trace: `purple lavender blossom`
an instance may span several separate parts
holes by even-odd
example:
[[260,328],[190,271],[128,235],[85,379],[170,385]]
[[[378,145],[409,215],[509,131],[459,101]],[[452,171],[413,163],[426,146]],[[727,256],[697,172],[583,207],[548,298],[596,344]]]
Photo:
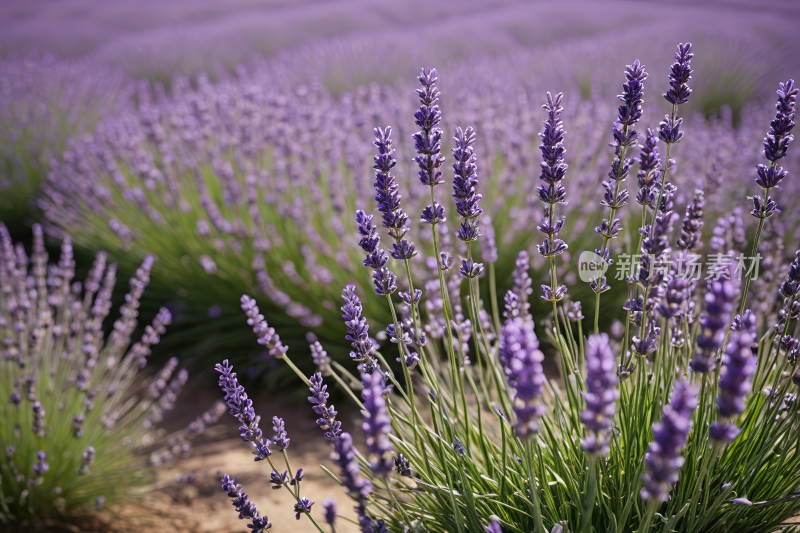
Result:
[[702,229],[704,224],[703,219],[703,207],[705,206],[704,193],[702,189],[697,189],[692,203],[688,204],[682,222],[681,235],[677,242],[676,247],[681,250],[695,250],[702,247]]
[[337,517],[337,508],[336,501],[331,498],[326,498],[322,503],[324,511],[325,522],[333,527]]
[[307,398],[313,405],[314,412],[320,417],[316,422],[319,427],[325,431],[324,438],[329,441],[335,441],[341,434],[341,423],[335,419],[337,412],[333,405],[327,407],[327,402],[329,395],[326,391],[327,386],[323,384],[323,379],[321,373],[315,373],[309,380],[311,384],[310,388],[311,396]]
[[[765,156],[768,160],[774,164],[785,156],[789,146],[793,140],[792,130],[794,126],[795,109],[799,90],[794,84],[794,80],[790,79],[785,83],[780,83],[779,87],[775,118],[770,122],[770,129],[763,143]],[[764,188],[772,188],[766,185],[770,180],[765,180]],[[777,183],[771,187],[777,186]]]
[[794,120],[796,109],[796,101],[799,90],[794,84],[794,80],[790,79],[785,83],[779,83],[776,117],[770,122],[770,128],[763,142],[765,158],[771,162],[770,166],[758,165],[756,182],[764,189],[764,199],[759,195],[752,196],[754,208],[750,213],[757,218],[768,218],[778,211],[776,202],[769,195],[769,190],[777,187],[789,174],[776,163],[787,154],[788,148],[794,138],[791,132],[795,125]]
[[566,192],[561,182],[565,177],[568,166],[564,161],[565,154],[563,121],[561,120],[563,93],[558,93],[555,97],[548,91],[547,102],[542,107],[547,113],[548,117],[544,123],[544,131],[539,134],[542,141],[539,147],[542,154],[541,171],[539,178],[544,184],[537,188],[538,198],[545,203],[545,217],[536,228],[546,236],[544,243],[536,246],[539,252],[544,258],[562,254],[569,247],[564,241],[558,238],[558,232],[562,229],[565,219],[563,215],[559,221],[554,220],[555,205],[559,203],[566,204],[565,196]]
[[408,215],[403,212],[400,206],[401,197],[398,191],[399,187],[390,170],[396,165],[396,160],[392,158],[393,151],[391,137],[391,127],[387,127],[384,131],[376,127],[374,131],[376,139],[373,143],[378,149],[378,153],[374,157],[374,168],[376,172],[376,179],[374,186],[377,192],[375,198],[379,210],[383,215],[383,227],[389,229],[389,234],[395,241],[390,252],[393,258],[400,260],[410,259],[417,254],[413,244],[403,237],[408,231]]
[[692,70],[691,65],[691,60],[694,54],[691,53],[692,43],[680,43],[677,47],[677,51],[675,55],[676,62],[672,64],[669,77],[670,89],[662,95],[667,101],[673,105],[686,104],[692,91],[687,84],[691,77]]
[[582,445],[585,451],[590,454],[606,456],[610,448],[606,436],[611,429],[615,408],[615,402],[618,396],[615,386],[617,382],[615,357],[607,334],[603,333],[598,335],[593,335],[588,338],[586,349],[586,391],[582,393],[586,403],[586,408],[581,414],[581,419],[587,431],[593,433],[582,440]]
[[284,450],[289,447],[290,440],[286,431],[285,428],[283,419],[273,415],[273,429],[275,436],[272,440],[272,444],[279,450]]
[[387,435],[391,429],[391,422],[386,407],[386,401],[383,395],[384,388],[381,373],[362,374],[361,379],[364,388],[361,393],[366,414],[364,422],[362,427],[366,435],[367,444],[371,457],[371,467],[376,476],[383,477],[392,471],[392,460],[390,452],[394,450]]
[[254,299],[244,294],[240,300],[241,307],[247,317],[247,323],[253,330],[257,337],[258,343],[268,348],[271,355],[277,358],[282,358],[284,354],[288,351],[288,348],[282,344],[280,338],[273,328],[269,327],[262,314],[259,313],[259,309]]
[[524,318],[518,317],[506,322],[501,329],[501,340],[499,358],[505,369],[510,385],[515,389],[514,408],[517,419],[515,426],[516,433],[521,437],[535,436],[539,432],[538,422],[546,408],[538,403],[545,379],[542,366],[543,354],[538,348],[539,342],[535,334],[533,320],[529,317]]
[[242,440],[246,442],[251,442],[255,443],[261,440],[262,432],[258,425],[258,418],[255,414],[252,404],[252,400],[249,399],[243,387],[239,384],[236,373],[233,372],[233,368],[228,362],[228,360],[224,360],[222,364],[216,364],[215,369],[220,375],[218,384],[225,394],[224,400],[228,406],[230,414],[237,418],[241,424],[239,429]]
[[296,512],[296,520],[300,520],[301,515],[310,513],[312,505],[316,502],[305,497],[303,497],[294,505],[294,512]]
[[738,427],[730,421],[745,411],[745,398],[752,388],[751,379],[756,370],[756,358],[753,352],[753,347],[756,342],[756,315],[747,309],[742,317],[737,316],[731,329],[731,334],[722,359],[723,366],[719,380],[719,392],[716,399],[717,408],[721,417],[730,420],[715,421],[711,424],[709,438],[719,443],[728,443],[735,439],[740,431]]
[[734,301],[737,295],[737,285],[731,278],[729,271],[718,280],[709,281],[708,287],[705,297],[705,314],[699,319],[702,328],[696,342],[698,349],[689,365],[692,370],[699,373],[705,373],[714,370],[715,366],[714,357],[717,350],[721,347],[725,334],[724,330],[734,306]]
[[271,528],[271,524],[266,516],[260,517],[257,508],[249,499],[247,493],[243,491],[240,484],[236,484],[235,480],[226,475],[222,479],[222,489],[229,497],[233,498],[231,502],[235,509],[239,514],[239,519],[247,519],[252,522],[247,526],[254,533],[262,533]]
[[655,130],[648,128],[645,142],[641,147],[640,155],[638,160],[640,167],[637,176],[639,191],[636,198],[637,203],[653,208],[657,197],[654,187],[658,179],[658,174],[656,171],[661,163],[658,148],[658,143],[659,139],[658,134]]
[[39,476],[43,476],[45,472],[49,471],[49,464],[45,462],[46,456],[44,451],[39,451],[37,455],[37,462],[33,466],[33,470],[35,474]]
[[475,219],[484,212],[478,205],[482,199],[482,195],[477,193],[478,180],[477,169],[477,157],[474,150],[474,144],[477,136],[471,126],[464,130],[458,127],[454,138],[455,147],[451,149],[454,160],[453,167],[454,173],[452,197],[455,203],[457,213],[465,219],[456,235],[461,240],[465,242],[475,241],[481,234],[481,230]]
[[[623,103],[618,109],[617,121],[613,127],[613,140],[612,145],[616,157],[612,162],[608,176],[610,180],[604,181],[603,185],[607,192],[602,204],[611,207],[613,217],[617,209],[627,204],[627,190],[619,191],[619,184],[625,181],[633,162],[632,158],[625,158],[624,154],[627,149],[636,145],[640,134],[632,127],[640,120],[642,113],[644,82],[648,75],[637,59],[632,65],[627,65],[625,73],[626,81],[623,85],[623,94],[617,96]],[[618,218],[604,219],[594,231],[604,237],[603,247],[595,252],[604,260],[608,260],[607,241],[616,237],[622,230],[622,225]],[[592,288],[598,292],[607,288],[603,279]]]
[[683,380],[675,386],[671,400],[664,409],[661,422],[653,424],[653,440],[650,444],[645,460],[646,472],[643,478],[641,496],[644,500],[666,501],[669,492],[678,479],[678,472],[685,461],[680,452],[685,445],[692,424],[692,414],[697,404],[697,389]]
[[93,462],[94,462],[96,453],[94,447],[88,446],[84,451],[82,455],[82,464],[79,470],[79,474],[85,474],[89,473],[90,467]]
[[375,365],[372,359],[372,343],[369,338],[369,327],[366,323],[366,319],[362,315],[362,305],[359,298],[355,293],[355,285],[347,285],[342,294],[345,304],[341,309],[347,332],[346,340],[350,341],[353,349],[350,353],[351,359],[356,362],[364,362],[365,372],[367,368],[374,370]]
[[412,135],[418,155],[413,159],[420,169],[418,175],[422,184],[433,186],[444,183],[441,168],[446,158],[440,154],[441,150],[443,133],[439,125],[441,121],[441,114],[438,104],[440,93],[435,84],[438,78],[436,68],[431,68],[426,74],[425,69],[420,69],[419,81],[422,87],[414,90],[420,99],[420,108],[414,113],[416,125],[422,129]]
[[361,210],[356,210],[356,221],[358,225],[357,231],[362,237],[359,242],[359,246],[368,254],[363,263],[365,267],[373,269],[373,282],[375,286],[375,292],[379,295],[389,295],[397,290],[396,284],[397,280],[396,276],[385,266],[388,261],[388,255],[383,249],[379,248],[380,238],[377,234],[377,227],[372,224],[373,216],[367,214]]
[[335,447],[331,457],[334,463],[341,468],[339,479],[352,498],[358,502],[356,508],[359,518],[359,522],[362,526],[362,531],[372,531],[366,527],[372,527],[372,522],[366,513],[366,501],[372,490],[372,483],[361,474],[360,467],[354,450],[352,436],[345,431],[335,443]]

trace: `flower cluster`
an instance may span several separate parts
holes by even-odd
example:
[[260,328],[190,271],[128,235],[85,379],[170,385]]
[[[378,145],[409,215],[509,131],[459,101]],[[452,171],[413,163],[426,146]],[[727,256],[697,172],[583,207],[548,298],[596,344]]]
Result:
[[266,516],[261,517],[256,507],[249,499],[247,493],[243,491],[241,485],[227,475],[222,478],[222,489],[229,497],[233,498],[231,502],[235,509],[239,514],[239,519],[246,519],[252,522],[247,526],[254,533],[262,533],[272,527]]
[[370,375],[375,370],[376,366],[375,360],[372,356],[373,346],[371,339],[369,337],[369,325],[366,324],[366,318],[362,316],[362,307],[360,299],[355,293],[355,285],[349,285],[343,290],[342,297],[344,300],[345,304],[341,309],[347,332],[346,339],[351,343],[352,349],[350,356],[352,360],[363,364],[363,370]]
[[458,127],[454,138],[455,147],[451,149],[454,160],[453,167],[454,173],[452,197],[455,203],[457,213],[464,219],[456,235],[461,241],[469,243],[478,239],[481,235],[481,229],[476,218],[484,212],[478,205],[483,197],[477,191],[478,180],[477,169],[477,158],[475,154],[474,145],[476,137],[474,130],[471,126],[464,130]]
[[753,352],[753,347],[756,341],[756,315],[747,309],[742,317],[737,315],[731,328],[731,333],[722,360],[723,367],[719,379],[719,391],[716,401],[717,408],[720,415],[726,421],[714,421],[710,428],[710,439],[716,442],[725,443],[731,442],[739,433],[740,429],[728,421],[741,414],[745,408],[745,399],[751,390],[752,386],[750,381],[756,369],[756,358]]
[[517,419],[515,426],[516,434],[522,437],[535,436],[539,431],[538,421],[546,409],[539,402],[545,378],[542,365],[544,356],[539,347],[539,341],[535,334],[533,320],[529,317],[524,318],[518,317],[506,321],[501,330],[501,340],[499,358],[505,369],[510,385],[515,389],[514,409]]
[[757,168],[757,176],[756,181],[764,191],[764,197],[755,194],[752,199],[754,208],[751,213],[754,217],[762,219],[770,217],[778,210],[777,204],[769,195],[770,189],[778,187],[787,176],[788,172],[778,165],[778,161],[786,156],[789,146],[794,138],[791,132],[795,125],[794,121],[796,110],[796,103],[799,90],[795,85],[794,80],[790,79],[785,83],[780,83],[779,87],[775,118],[770,123],[770,128],[763,142],[765,158],[771,162],[769,166],[759,164]]
[[311,384],[309,388],[311,395],[308,399],[313,405],[314,412],[320,417],[316,422],[320,429],[325,430],[324,438],[329,441],[334,441],[338,439],[341,434],[341,422],[335,420],[337,413],[333,405],[328,406],[327,402],[329,395],[326,391],[327,386],[323,385],[323,381],[321,373],[315,373],[309,380]]
[[394,450],[387,435],[391,428],[391,422],[387,412],[382,375],[378,372],[371,374],[362,374],[362,381],[363,389],[361,393],[365,410],[365,417],[363,428],[367,438],[367,444],[371,457],[371,470],[378,476],[385,476],[392,471],[392,460],[390,452]]
[[373,281],[375,288],[375,292],[379,295],[383,295],[388,296],[397,290],[396,282],[398,278],[385,266],[388,262],[388,255],[383,249],[379,248],[380,238],[377,234],[377,227],[372,223],[373,215],[367,215],[363,210],[356,211],[357,232],[362,236],[358,244],[367,255],[363,262],[364,267],[373,269]]
[[[545,242],[537,247],[540,254],[548,258],[560,255],[569,247],[557,234],[562,230],[566,216],[558,220],[555,219],[555,205],[566,204],[566,190],[562,184],[568,167],[564,160],[565,153],[564,140],[565,133],[561,117],[563,94],[559,93],[554,96],[548,91],[547,102],[542,107],[547,113],[548,117],[544,124],[544,130],[540,135],[542,141],[539,147],[542,157],[540,179],[544,184],[536,188],[538,197],[544,204],[544,218],[536,228],[546,236]],[[550,301],[559,301],[566,293],[566,286],[556,287],[554,277],[549,285],[542,285],[543,299]]]
[[608,433],[611,429],[618,393],[615,387],[617,383],[615,356],[609,343],[608,334],[603,333],[598,335],[593,335],[588,338],[586,349],[586,391],[582,393],[587,407],[581,414],[581,420],[588,432],[592,432],[582,442],[584,450],[589,454],[606,455],[609,449],[607,438]]
[[725,329],[734,308],[734,302],[737,296],[737,285],[733,276],[729,275],[717,280],[713,280],[709,282],[705,298],[705,313],[700,317],[701,330],[696,341],[697,348],[694,356],[690,363],[690,367],[694,372],[705,373],[712,371],[716,366],[714,359],[717,351],[722,345],[725,335]]
[[[617,121],[613,127],[613,147],[616,158],[612,160],[611,168],[608,174],[609,180],[603,181],[603,186],[607,191],[602,204],[610,208],[610,217],[602,221],[600,226],[595,227],[595,232],[603,237],[602,247],[595,251],[602,261],[611,263],[608,241],[616,237],[623,229],[619,218],[615,218],[618,209],[627,205],[628,195],[626,190],[620,190],[621,183],[625,181],[633,163],[633,159],[625,157],[626,151],[637,144],[639,132],[632,128],[641,119],[644,90],[644,81],[648,76],[642,64],[637,60],[632,64],[627,66],[625,71],[626,81],[623,85],[623,94],[617,96],[623,103],[618,109]],[[597,295],[609,289],[604,276],[592,281],[592,289]]]
[[401,197],[398,191],[399,187],[391,171],[396,164],[396,160],[392,157],[393,152],[391,136],[391,127],[387,127],[384,131],[377,127],[374,131],[376,139],[373,143],[378,149],[378,153],[374,157],[374,168],[376,172],[376,179],[374,186],[377,192],[375,199],[379,210],[383,215],[383,227],[389,229],[389,234],[395,241],[390,252],[393,258],[400,260],[408,260],[416,255],[414,243],[410,243],[404,236],[408,231],[408,216],[402,210],[400,205]]

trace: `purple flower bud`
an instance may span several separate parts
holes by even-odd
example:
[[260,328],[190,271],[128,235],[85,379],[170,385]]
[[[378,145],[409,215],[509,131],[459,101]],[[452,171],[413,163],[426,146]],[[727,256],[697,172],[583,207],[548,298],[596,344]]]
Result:
[[696,189],[693,201],[688,205],[682,222],[681,235],[677,242],[676,247],[681,250],[694,250],[701,247],[702,229],[704,224],[703,219],[703,208],[705,204],[704,193],[701,189]]
[[669,404],[664,407],[661,421],[653,425],[653,440],[650,444],[645,461],[646,471],[642,481],[641,497],[645,500],[666,501],[669,492],[678,479],[678,472],[685,461],[680,452],[685,445],[692,424],[692,414],[697,404],[696,396],[697,392],[696,387],[689,385],[685,380],[676,384]]
[[239,514],[239,519],[247,519],[252,522],[247,526],[254,533],[262,533],[271,528],[271,523],[269,523],[266,516],[260,517],[257,508],[249,499],[248,494],[241,489],[241,485],[235,483],[235,479],[231,479],[227,474],[222,479],[222,489],[228,496],[232,498],[231,502],[235,509]]
[[316,502],[305,497],[302,497],[294,506],[294,512],[296,512],[296,520],[300,520],[301,514],[306,514],[310,513],[312,505]]
[[473,279],[481,277],[485,274],[485,270],[482,263],[475,263],[472,258],[469,258],[462,260],[462,264],[459,270],[459,274],[463,277],[469,279]]
[[398,452],[394,457],[395,471],[400,475],[406,477],[411,477],[410,464],[408,460],[403,454]]

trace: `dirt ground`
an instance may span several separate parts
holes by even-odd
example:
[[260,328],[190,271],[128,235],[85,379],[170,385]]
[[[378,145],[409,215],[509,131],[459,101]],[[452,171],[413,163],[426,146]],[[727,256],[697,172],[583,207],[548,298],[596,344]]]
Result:
[[[205,433],[197,438],[190,457],[176,459],[160,468],[158,484],[163,487],[144,496],[140,501],[111,506],[101,513],[100,522],[82,530],[106,531],[114,533],[155,533],[181,531],[227,533],[250,531],[245,520],[239,520],[227,496],[221,490],[219,480],[222,474],[228,474],[240,482],[262,515],[267,515],[273,526],[271,531],[301,533],[318,531],[306,517],[297,521],[293,511],[294,501],[285,489],[273,490],[269,482],[270,466],[265,462],[254,462],[249,446],[238,438],[237,423],[227,412],[217,424],[206,429]],[[270,394],[256,392],[252,395],[256,411],[262,418],[261,426],[267,436],[272,434],[271,417],[276,415],[284,418],[291,443],[288,449],[293,469],[304,468],[301,495],[315,500],[311,515],[329,532],[329,527],[324,525],[322,502],[327,498],[336,499],[339,515],[354,518],[353,503],[338,485],[319,468],[324,465],[335,473],[339,470],[329,458],[333,446],[323,439],[321,430],[316,426],[314,414],[304,396],[285,393]],[[180,395],[177,414],[167,421],[169,426],[180,427],[187,424],[220,397],[216,390],[205,386],[203,391],[199,388]],[[339,409],[344,430],[356,435],[360,434],[360,413],[350,409],[343,400]],[[357,527],[343,520],[337,520],[337,531],[344,533],[359,531]],[[176,476],[184,476],[193,472],[196,478],[193,483],[175,483]],[[275,454],[276,466],[284,466],[283,459]]]

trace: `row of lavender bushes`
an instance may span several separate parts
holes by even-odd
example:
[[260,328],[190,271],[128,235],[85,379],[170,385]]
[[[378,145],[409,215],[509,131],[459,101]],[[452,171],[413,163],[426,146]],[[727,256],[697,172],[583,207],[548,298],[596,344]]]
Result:
[[[395,123],[394,138],[410,139],[414,96],[405,81],[390,85],[371,83],[349,91],[332,92],[333,63],[351,65],[347,80],[359,80],[358,58],[369,57],[364,45],[327,51],[311,49],[238,67],[235,76],[212,82],[207,75],[173,77],[169,92],[160,84],[137,86],[137,109],[111,117],[70,147],[54,165],[36,202],[51,233],[70,235],[82,248],[107,250],[126,272],[147,254],[157,255],[150,311],[170,300],[181,332],[171,336],[174,348],[204,359],[223,347],[239,362],[248,357],[250,373],[281,366],[266,352],[252,352],[231,297],[244,292],[266,295],[261,308],[290,346],[308,353],[319,338],[339,363],[346,357],[336,300],[342,284],[355,283],[361,296],[371,291],[371,280],[361,272],[357,246],[345,237],[355,229],[348,213],[367,198],[372,181],[369,150],[373,127]],[[445,152],[456,124],[469,123],[479,132],[476,142],[485,170],[483,226],[497,235],[499,254],[481,285],[486,292],[493,277],[500,291],[508,287],[521,250],[529,251],[534,280],[547,275],[547,264],[533,252],[532,220],[541,210],[528,184],[539,165],[531,155],[538,142],[534,101],[551,85],[574,87],[565,97],[573,147],[568,156],[577,190],[565,211],[572,214],[562,231],[579,250],[593,249],[595,212],[585,209],[602,190],[598,183],[613,155],[605,147],[614,112],[608,78],[620,68],[597,51],[609,48],[588,42],[546,50],[517,50],[455,62],[442,72]],[[671,178],[679,187],[675,202],[682,207],[692,201],[696,188],[705,189],[707,217],[731,216],[727,239],[743,239],[741,210],[731,212],[731,198],[745,192],[758,156],[758,127],[769,113],[766,105],[750,104],[704,116],[686,105],[692,140],[675,148],[682,158]],[[407,145],[397,147],[397,178],[410,211],[419,211],[429,195],[419,181]],[[437,279],[432,235],[413,223],[409,234],[420,252],[408,265],[423,287]],[[591,289],[576,278],[570,252],[558,258],[557,265],[575,300],[593,304]],[[777,243],[794,238],[798,224],[794,211],[779,224],[767,224],[765,237]],[[437,227],[441,246],[462,257],[467,248],[454,237],[459,222],[452,218]],[[604,317],[628,295],[623,283],[612,283],[612,292],[601,303]],[[638,236],[632,219],[623,238],[611,242],[614,252],[635,250]],[[663,110],[654,99],[643,108],[643,123],[655,130]],[[712,76],[701,75],[699,84],[708,103],[719,90]],[[367,304],[371,320],[386,325],[391,315],[379,305]],[[728,40],[709,41],[706,52],[723,64],[717,49]],[[787,187],[779,202],[789,206],[797,196],[797,188]],[[766,265],[781,265],[782,247],[777,246]],[[469,316],[457,310],[459,327],[469,332]],[[595,63],[582,82],[578,73],[587,63]],[[473,252],[488,261],[487,250],[480,246]],[[452,209],[452,198],[441,198],[442,205]],[[489,320],[488,308],[480,310],[481,321]],[[432,325],[428,335],[440,335],[440,328]],[[622,217],[640,217],[632,211],[623,211]],[[388,75],[376,66],[376,78]],[[469,85],[469,94],[455,89]]]
[[[260,343],[311,387],[313,405],[340,471],[330,473],[354,497],[361,531],[582,531],[601,530],[772,531],[797,511],[800,458],[791,435],[797,430],[796,371],[800,265],[776,258],[772,279],[780,281],[776,314],[746,312],[748,288],[753,287],[752,306],[773,301],[776,282],[758,295],[756,281],[715,280],[704,290],[669,271],[660,274],[652,265],[669,253],[702,249],[703,196],[693,191],[677,240],[675,206],[685,185],[669,159],[689,157],[679,113],[689,99],[690,49],[680,47],[665,96],[672,110],[651,136],[633,129],[643,122],[644,66],[637,62],[628,67],[610,151],[599,138],[591,160],[612,152],[602,163],[610,169],[602,204],[613,211],[608,222],[566,208],[580,185],[580,161],[566,160],[564,123],[582,116],[566,112],[564,95],[547,95],[539,189],[515,196],[544,236],[534,240],[547,272],[540,306],[527,301],[534,291],[526,254],[516,254],[502,321],[495,264],[523,231],[509,214],[502,233],[485,217],[493,178],[483,175],[482,125],[454,129],[451,203],[444,203],[439,186],[450,180],[435,70],[421,72],[415,121],[413,173],[428,194],[399,196],[414,183],[396,176],[403,167],[397,133],[387,128],[368,133],[376,148],[374,194],[368,184],[355,188],[341,220],[352,226],[341,242],[355,242],[364,284],[345,287],[342,333],[357,369],[329,359],[321,342],[311,348],[319,373],[308,376],[287,357],[287,348],[249,296],[240,302]],[[171,316],[164,308],[139,343],[124,352],[136,325],[139,303],[154,260],[146,256],[109,336],[102,333],[116,269],[101,252],[84,284],[74,283],[71,243],[65,239],[59,263],[47,267],[41,228],[36,227],[32,258],[3,231],[0,270],[5,405],[0,432],[5,453],[1,460],[3,521],[42,520],[130,493],[127,472],[151,475],[150,467],[191,448],[188,441],[220,412],[216,407],[180,433],[167,437],[152,429],[172,406],[186,376],[173,360],[152,378],[135,379]],[[623,287],[629,294],[622,332],[608,336],[598,330],[585,338],[580,304],[566,304],[565,272],[556,263],[570,249],[596,249],[613,257],[635,244],[645,258],[642,270]],[[117,148],[154,189],[173,184],[163,147],[149,154],[132,138],[167,135],[150,113],[160,108],[144,105],[144,118],[97,130],[107,144],[87,141],[94,150],[66,157],[79,177],[103,170],[124,184],[124,168],[103,149]],[[301,493],[302,472],[289,468],[289,440],[280,418],[273,419],[275,438],[265,438],[254,410],[228,361],[218,366],[225,399],[258,460],[268,462],[274,487],[293,491],[297,518],[312,518],[313,501]],[[778,107],[759,156],[758,181],[752,214],[757,222],[754,250],[776,219],[791,223],[792,210],[778,214],[775,192],[793,193],[785,172],[797,94],[791,82],[780,85]],[[365,413],[368,453],[358,453],[330,405],[323,378],[333,379]],[[205,143],[202,101],[189,91],[192,110],[165,124],[182,132],[172,164],[189,165]],[[197,198],[214,226],[239,225],[221,211],[234,205],[235,181],[224,165],[220,170],[216,189],[218,205]],[[531,312],[554,312],[542,331],[557,351],[562,380],[546,381]],[[735,215],[719,219],[708,245],[717,250],[745,251],[744,224]],[[229,164],[248,163],[247,129],[258,115],[244,94],[233,132],[216,134],[242,150]],[[233,479],[225,478],[222,486],[253,530],[268,530],[268,523]],[[367,322],[377,323],[358,295],[368,284],[373,308],[386,301],[389,326],[378,335],[391,341],[378,351]],[[623,183],[633,167],[638,158],[640,209],[629,209]],[[735,175],[717,184],[718,201],[756,187]],[[136,206],[156,224],[162,212],[141,201],[144,191],[119,184]],[[70,198],[50,188],[44,207],[69,217]],[[95,209],[109,204],[114,192],[93,185],[82,191]],[[299,179],[300,193],[314,199],[315,181]],[[570,219],[583,219],[586,241],[576,243],[578,234]],[[389,252],[380,247],[379,220],[390,238]],[[178,182],[175,213],[189,203]],[[357,208],[369,206],[375,193],[380,219]],[[411,206],[418,210],[423,230],[412,230]],[[271,455],[280,450],[288,470],[282,473]],[[263,202],[292,214],[295,203]],[[334,528],[336,511],[328,501],[324,516]],[[434,260],[414,265],[424,245]],[[736,161],[747,146],[741,142],[727,154]],[[403,377],[392,372],[394,343]],[[594,280],[598,301],[607,281]],[[249,237],[267,239],[274,246],[274,235],[266,232]],[[265,287],[271,301],[283,287]],[[124,238],[126,227],[117,221],[115,234]],[[84,154],[105,167],[84,165]],[[205,233],[195,219],[189,231]],[[430,225],[430,244],[421,236]],[[712,127],[693,120],[691,128]]]
[[[540,184],[535,193],[542,204],[537,252],[549,262],[549,278],[537,291],[539,305],[526,303],[533,282],[522,267],[506,295],[502,321],[494,299],[492,320],[480,321],[481,293],[479,283],[497,256],[485,253],[481,264],[473,253],[476,243],[496,245],[482,218],[484,181],[475,128],[456,129],[452,154],[452,211],[437,205],[445,187],[443,150],[437,141],[443,134],[436,69],[420,72],[414,141],[420,181],[430,190],[429,203],[419,214],[434,234],[446,215],[460,221],[457,237],[466,247],[465,257],[455,262],[434,237],[438,291],[413,289],[421,284],[407,265],[417,251],[408,239],[410,223],[395,170],[398,166],[390,128],[375,130],[374,200],[380,217],[354,209],[358,244],[375,288],[369,299],[385,304],[393,318],[385,332],[394,345],[375,351],[364,304],[353,284],[343,288],[341,313],[352,349],[350,366],[337,365],[321,355],[314,358],[319,370],[309,376],[299,370],[277,332],[267,324],[254,299],[244,295],[239,302],[258,341],[304,380],[323,440],[331,442],[335,472],[323,468],[353,499],[357,520],[339,515],[332,499],[315,508],[314,495],[302,490],[303,469],[292,470],[288,450],[291,440],[280,417],[274,417],[271,438],[261,428],[254,406],[228,360],[216,365],[223,396],[257,462],[265,461],[273,488],[290,491],[296,520],[308,519],[319,532],[335,531],[342,520],[353,522],[361,532],[622,532],[751,532],[798,531],[789,521],[800,509],[800,449],[797,442],[800,335],[800,254],[776,267],[780,274],[767,293],[778,297],[778,315],[755,316],[762,296],[749,292],[752,272],[739,281],[731,266],[704,285],[684,280],[672,267],[660,272],[654,266],[670,254],[684,255],[703,249],[703,195],[698,192],[682,219],[673,209],[678,187],[669,171],[674,145],[692,131],[680,119],[681,109],[691,99],[692,49],[679,44],[664,96],[672,107],[653,138],[639,131],[647,72],[638,60],[628,66],[612,142],[614,148],[604,202],[611,220],[597,220],[598,256],[622,235],[620,215],[630,197],[623,187],[633,163],[629,150],[643,141],[643,170],[636,198],[643,198],[638,246],[643,257],[641,269],[626,281],[631,297],[623,308],[624,333],[619,341],[585,323],[580,304],[568,304],[554,259],[573,247],[562,231],[565,202],[576,190],[565,154],[571,144],[564,95],[547,93],[542,115]],[[789,183],[786,156],[792,141],[798,89],[791,80],[779,85],[777,104],[763,142],[748,207],[758,226],[751,249],[758,250],[765,221],[785,216],[776,210],[776,193]],[[366,449],[359,451],[330,401],[329,384],[341,385],[363,412]],[[255,533],[269,530],[272,525],[236,480],[225,474],[221,484],[237,513]],[[560,380],[546,378],[531,309],[549,307],[555,317],[540,330],[559,351]],[[425,305],[433,300],[445,319],[439,339],[425,334],[438,317]],[[469,346],[456,318],[462,308],[471,317]],[[729,230],[729,220],[722,218],[713,234],[717,240]],[[607,281],[599,276],[591,282],[599,298]],[[395,349],[401,372],[391,370]],[[670,231],[680,219],[679,237]],[[456,270],[457,283],[447,279]]]

